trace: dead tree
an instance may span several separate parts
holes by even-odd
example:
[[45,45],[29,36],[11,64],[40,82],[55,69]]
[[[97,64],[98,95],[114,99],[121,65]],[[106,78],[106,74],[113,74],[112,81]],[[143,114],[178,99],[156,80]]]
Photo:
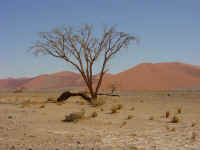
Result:
[[[35,42],[31,49],[35,51],[32,51],[37,55],[41,53],[50,55],[64,60],[75,68],[79,71],[85,83],[88,88],[90,95],[90,99],[96,99],[103,79],[103,77],[107,70],[107,65],[110,60],[119,53],[119,51],[123,49],[128,47],[131,41],[136,41],[136,37],[123,32],[118,32],[115,28],[115,26],[112,26],[109,28],[105,26],[102,35],[99,37],[94,35],[93,25],[84,25],[77,29],[71,27],[67,27],[57,28],[49,32],[41,32],[39,35],[39,40]],[[96,85],[94,88],[94,67],[96,71],[96,67],[99,67],[99,77]]]
[[112,83],[108,85],[108,87],[111,91],[111,95],[112,94],[120,87],[119,83]]

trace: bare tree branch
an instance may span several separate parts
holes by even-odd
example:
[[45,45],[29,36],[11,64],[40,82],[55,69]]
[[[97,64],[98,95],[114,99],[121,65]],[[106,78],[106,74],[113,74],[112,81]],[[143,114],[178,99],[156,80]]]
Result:
[[[124,48],[128,48],[131,41],[136,41],[136,37],[123,32],[117,32],[115,26],[112,26],[109,28],[105,26],[101,37],[99,38],[96,36],[94,34],[92,25],[87,25],[87,24],[77,29],[70,27],[57,28],[49,32],[41,32],[39,35],[39,40],[34,44],[32,48],[35,54],[39,54],[41,53],[50,55],[64,60],[69,63],[77,69],[81,74],[90,92],[91,98],[96,98],[102,82],[104,75],[106,71],[107,64],[111,59],[113,57],[120,51]],[[93,87],[94,83],[93,82],[93,73],[94,75],[93,69],[96,62],[102,63],[101,65],[99,77],[96,87]]]

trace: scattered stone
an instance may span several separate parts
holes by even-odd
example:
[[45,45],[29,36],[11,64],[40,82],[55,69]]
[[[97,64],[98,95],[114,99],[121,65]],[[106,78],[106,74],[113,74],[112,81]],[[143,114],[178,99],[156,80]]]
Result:
[[79,112],[75,112],[70,114],[66,116],[65,115],[65,120],[62,121],[66,122],[70,122],[77,121],[83,118],[85,114],[85,112],[83,111]]

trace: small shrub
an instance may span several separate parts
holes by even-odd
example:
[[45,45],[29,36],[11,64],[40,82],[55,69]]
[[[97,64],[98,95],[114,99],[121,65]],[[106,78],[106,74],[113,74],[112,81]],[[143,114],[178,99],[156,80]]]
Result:
[[119,104],[116,106],[118,110],[122,109],[123,107],[123,105],[121,104]]
[[101,105],[105,104],[105,102],[102,97],[98,97],[98,98],[92,100],[92,104],[94,107],[103,106]]
[[180,121],[178,117],[177,116],[173,116],[172,121],[171,119],[171,123],[178,123]]
[[99,110],[103,112],[105,110],[102,108]]
[[154,120],[154,116],[150,116],[149,119],[150,120]]
[[41,108],[45,108],[45,105],[44,104],[39,107]]
[[80,101],[80,105],[85,105],[85,101]]
[[12,119],[13,117],[12,116],[8,116],[8,119]]
[[111,108],[111,114],[117,113],[118,109],[118,106],[117,108],[114,104]]
[[180,114],[182,113],[182,108],[178,108],[177,113]]
[[25,102],[21,103],[21,108],[29,107],[31,105],[31,101],[30,100],[26,100],[28,101],[23,101]]
[[99,114],[95,111],[94,111],[91,116],[93,118],[97,117],[98,115]]
[[127,122],[125,121],[121,123],[123,124],[120,125],[120,129],[121,128],[127,124]]
[[176,128],[174,127],[170,130],[173,132],[177,131],[176,130]]
[[128,115],[127,120],[129,120],[133,118],[133,115]]
[[59,105],[65,104],[65,102],[63,101],[58,102],[57,100],[56,104]]
[[196,140],[197,136],[196,132],[192,132],[192,137],[191,138],[193,141]]
[[167,124],[166,128],[169,132],[170,128]]
[[135,110],[135,107],[131,107],[130,110],[133,111]]
[[23,92],[25,88],[21,87],[22,88],[19,88],[13,91],[13,93],[23,93]]
[[168,110],[165,114],[165,117],[168,118],[169,118],[170,114],[170,112]]
[[196,126],[196,123],[194,121],[191,126],[192,127]]

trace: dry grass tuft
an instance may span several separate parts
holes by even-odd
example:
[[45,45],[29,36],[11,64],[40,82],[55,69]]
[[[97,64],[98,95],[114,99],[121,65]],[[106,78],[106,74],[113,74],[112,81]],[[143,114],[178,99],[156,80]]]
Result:
[[30,107],[31,103],[31,101],[30,100],[26,100],[28,101],[23,101],[25,102],[21,103],[21,108]]
[[177,116],[173,116],[173,117],[170,122],[172,123],[176,123],[180,122],[179,118]]
[[130,110],[133,111],[135,110],[135,107],[131,107]]
[[191,126],[191,127],[195,127],[197,123],[193,122]]
[[149,119],[150,120],[154,120],[155,119],[154,116],[150,116]]
[[121,123],[123,124],[120,125],[120,129],[121,128],[127,124],[127,122],[125,121]]
[[23,93],[24,88],[19,88],[15,90],[14,89],[13,93]]
[[111,107],[111,114],[117,113],[118,111],[118,107],[114,105]]
[[95,111],[94,111],[91,116],[93,118],[97,117],[98,115],[99,114]]
[[85,105],[86,104],[85,101],[80,101],[80,105]]
[[166,128],[166,130],[174,132],[176,131],[176,128],[175,127],[171,128],[167,125]]
[[92,106],[96,107],[101,106],[105,104],[105,102],[103,98],[104,97],[99,97],[97,98],[92,100]]
[[173,132],[177,131],[176,130],[176,128],[174,127],[170,130]]
[[57,105],[62,105],[66,103],[63,101],[59,102],[56,102]]
[[177,111],[178,114],[181,114],[182,112],[182,108],[178,108]]
[[166,128],[169,132],[170,128],[167,124]]
[[119,104],[116,106],[118,110],[122,109],[123,107],[123,105],[121,104]]
[[127,120],[129,120],[133,118],[135,116],[131,115],[128,115]]
[[196,132],[192,132],[192,137],[191,138],[194,142],[196,140],[197,136]]
[[39,107],[41,108],[45,108],[45,105],[43,104]]
[[165,114],[165,117],[168,118],[169,118],[170,114],[170,112],[168,110]]

